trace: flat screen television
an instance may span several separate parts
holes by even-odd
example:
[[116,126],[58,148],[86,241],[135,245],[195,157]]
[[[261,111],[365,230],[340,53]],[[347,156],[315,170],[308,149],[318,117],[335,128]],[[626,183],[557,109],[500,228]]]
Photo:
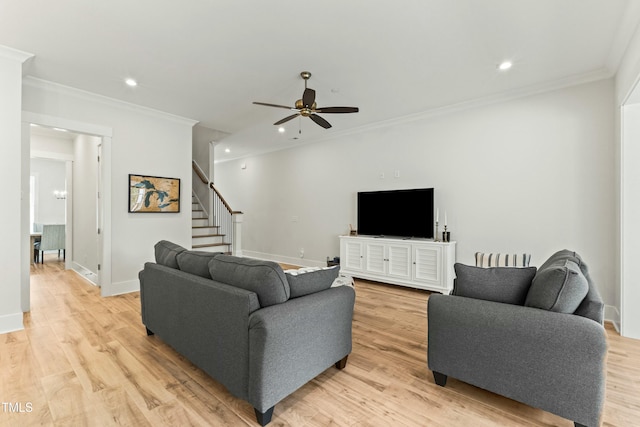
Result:
[[423,188],[422,189],[358,192],[357,199],[357,227],[359,235],[412,238],[434,238],[434,188]]

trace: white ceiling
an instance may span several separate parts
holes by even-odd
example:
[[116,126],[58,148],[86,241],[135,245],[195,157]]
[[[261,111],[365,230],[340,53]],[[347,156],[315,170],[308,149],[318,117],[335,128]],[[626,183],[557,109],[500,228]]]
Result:
[[[218,146],[231,149],[231,154],[217,153],[220,159],[307,142],[351,130],[469,102],[507,96],[612,76],[640,19],[640,6],[632,0],[407,0],[391,2],[329,0],[305,2],[286,0],[251,0],[237,1],[193,0],[186,1],[130,0],[89,1],[85,0],[22,0],[0,2],[0,44],[35,54],[25,71],[28,75],[201,121],[203,126],[230,133]],[[326,131],[305,118],[289,121],[286,134],[278,134],[272,123],[290,114],[287,110],[253,105],[252,101],[291,105],[302,95],[304,85],[298,74],[305,69],[314,73],[308,85],[316,90],[318,106],[359,106],[359,114],[323,115],[334,127]],[[515,64],[509,72],[498,72],[496,65],[507,58]],[[136,88],[127,87],[122,81],[131,76],[140,82]]]

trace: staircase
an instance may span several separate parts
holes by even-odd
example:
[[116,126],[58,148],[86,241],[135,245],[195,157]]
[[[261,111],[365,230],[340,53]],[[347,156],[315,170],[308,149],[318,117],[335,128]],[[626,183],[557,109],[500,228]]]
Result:
[[230,244],[225,242],[225,235],[219,233],[219,226],[215,225],[211,226],[207,215],[198,201],[196,197],[192,195],[192,246],[193,250],[212,252],[221,252],[231,254]]

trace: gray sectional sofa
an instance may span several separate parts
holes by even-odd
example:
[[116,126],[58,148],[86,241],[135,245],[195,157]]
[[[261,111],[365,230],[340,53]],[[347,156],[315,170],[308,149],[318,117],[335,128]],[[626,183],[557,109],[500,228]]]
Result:
[[329,287],[338,272],[336,268],[289,278],[277,263],[225,255],[190,251],[166,241],[156,244],[156,263],[146,263],[139,276],[140,282],[142,320],[150,336],[154,334],[226,387],[234,395],[249,402],[254,407],[257,420],[262,426],[270,422],[275,404],[333,365],[342,370],[352,347],[352,323],[355,294],[353,288],[347,286]]
[[599,426],[605,391],[605,358],[607,350],[606,334],[603,325],[603,303],[583,261],[574,251],[562,250],[550,257],[539,269],[492,268],[486,269],[456,264],[456,284],[452,295],[431,295],[428,301],[428,367],[432,370],[436,383],[444,387],[449,376],[574,421],[576,426]]

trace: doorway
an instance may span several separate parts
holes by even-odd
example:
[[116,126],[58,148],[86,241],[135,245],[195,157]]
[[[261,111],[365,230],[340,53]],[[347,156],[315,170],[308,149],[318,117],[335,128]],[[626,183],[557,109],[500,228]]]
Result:
[[[67,183],[66,195],[67,251],[65,268],[75,270],[84,275],[92,282],[101,286],[101,295],[109,295],[111,291],[110,256],[111,240],[106,236],[111,227],[110,214],[110,175],[111,129],[104,127],[45,115],[23,112],[22,137],[22,147],[24,170],[22,176],[23,188],[28,189],[30,180],[28,163],[33,149],[36,157],[57,157],[65,162]],[[73,153],[60,153],[60,147],[43,148],[32,140],[31,132],[32,124],[49,129],[58,128],[77,135]],[[30,311],[30,254],[34,249],[25,243],[22,257],[21,292],[22,308],[25,312]],[[23,198],[21,228],[24,242],[29,242],[31,225],[29,198]],[[92,200],[90,207],[74,211],[74,197],[80,202]],[[94,160],[90,168],[85,161],[85,169],[81,168],[82,161],[78,161],[78,156]],[[82,272],[81,266],[86,268],[89,277]]]

